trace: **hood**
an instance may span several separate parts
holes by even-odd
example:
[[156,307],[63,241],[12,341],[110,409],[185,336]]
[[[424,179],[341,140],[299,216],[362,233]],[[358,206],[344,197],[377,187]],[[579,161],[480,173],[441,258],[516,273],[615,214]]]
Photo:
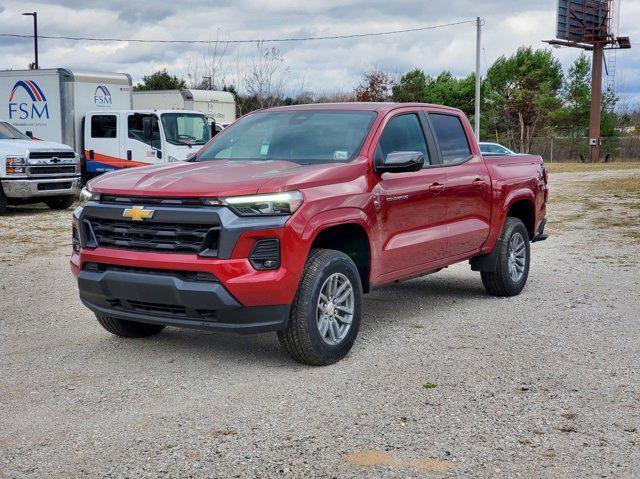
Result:
[[174,163],[167,165],[131,168],[104,174],[88,183],[92,192],[136,196],[185,197],[209,197],[245,195],[296,189],[302,185],[306,187],[351,180],[361,174],[363,162],[342,164],[299,165],[289,161],[243,161],[213,160],[193,163]]
[[29,151],[46,151],[50,152],[61,151],[73,151],[73,149],[65,145],[53,142],[33,140],[11,139],[0,139],[0,154],[7,155],[25,155]]

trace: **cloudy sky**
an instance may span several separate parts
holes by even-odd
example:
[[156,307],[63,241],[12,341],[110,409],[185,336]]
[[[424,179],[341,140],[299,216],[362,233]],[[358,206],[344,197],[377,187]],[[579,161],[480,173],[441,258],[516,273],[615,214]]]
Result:
[[[32,34],[31,18],[20,16],[25,11],[38,11],[40,35],[55,35],[157,39],[233,40],[354,34],[404,29],[457,22],[481,16],[485,20],[483,68],[501,55],[512,54],[519,45],[545,46],[540,41],[554,37],[556,0],[327,0],[317,1],[295,0],[156,0],[152,1],[110,0],[50,0],[46,1],[0,0],[0,33]],[[418,66],[433,74],[446,69],[457,75],[467,75],[475,66],[475,27],[468,24],[435,30],[378,37],[274,44],[282,53],[291,70],[290,90],[295,91],[303,84],[305,89],[317,92],[349,91],[357,84],[363,71],[375,67],[394,72],[403,72]],[[42,39],[40,45],[40,64],[42,68],[65,67],[75,69],[129,72],[136,82],[144,75],[163,67],[180,76],[200,75],[210,48],[206,45],[142,44],[96,42],[77,42]],[[640,0],[623,0],[620,31],[631,36],[639,49],[619,52],[617,56],[617,77],[621,93],[635,103],[640,101]],[[32,43],[30,39],[0,38],[0,68],[25,68],[32,59]],[[227,45],[224,51],[223,72],[229,81],[255,55],[256,46],[251,44]],[[559,49],[554,52],[567,65],[580,53],[573,49]]]

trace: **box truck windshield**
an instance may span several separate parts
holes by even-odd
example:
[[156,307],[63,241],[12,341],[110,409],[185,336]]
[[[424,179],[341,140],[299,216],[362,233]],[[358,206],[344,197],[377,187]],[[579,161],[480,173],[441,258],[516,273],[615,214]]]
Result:
[[202,145],[209,141],[211,137],[211,133],[210,128],[203,115],[180,113],[166,113],[161,115],[162,123],[166,140],[171,144]]

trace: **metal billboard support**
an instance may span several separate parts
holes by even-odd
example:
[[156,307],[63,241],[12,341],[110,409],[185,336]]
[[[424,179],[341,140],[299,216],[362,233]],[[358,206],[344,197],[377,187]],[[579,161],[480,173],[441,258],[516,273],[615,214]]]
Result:
[[557,39],[545,42],[552,45],[579,48],[593,52],[589,139],[590,161],[596,163],[600,161],[601,139],[602,93],[604,54],[605,49],[626,49],[631,48],[629,37],[618,37],[617,26],[613,24],[619,21],[617,12],[619,7],[618,0],[558,0],[558,14]]

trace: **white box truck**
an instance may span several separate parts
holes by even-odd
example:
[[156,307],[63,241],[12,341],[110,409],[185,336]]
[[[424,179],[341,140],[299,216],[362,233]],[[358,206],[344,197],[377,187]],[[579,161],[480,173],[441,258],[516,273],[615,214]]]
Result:
[[1,111],[6,111],[8,123],[34,139],[63,143],[72,147],[81,159],[85,180],[97,174],[121,168],[185,160],[194,150],[194,146],[202,145],[212,138],[206,115],[195,111],[132,110],[132,79],[127,73],[79,72],[66,69],[44,69],[40,70],[9,70],[0,72],[0,102],[5,102]]
[[213,120],[218,128],[223,128],[236,120],[236,104],[234,95],[230,92],[205,90],[188,89],[184,90],[133,91],[133,107],[137,109],[151,109],[186,110],[197,111],[206,115]]

